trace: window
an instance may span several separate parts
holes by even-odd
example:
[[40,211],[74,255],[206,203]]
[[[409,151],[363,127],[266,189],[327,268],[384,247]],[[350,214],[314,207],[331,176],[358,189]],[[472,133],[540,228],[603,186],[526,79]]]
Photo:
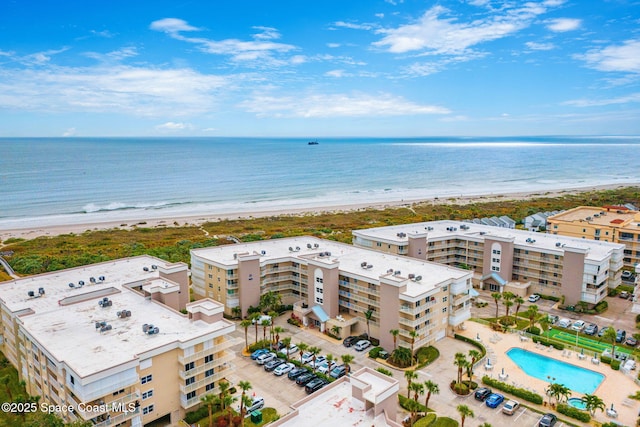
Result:
[[153,395],[153,389],[147,391],[142,393],[142,399],[144,400],[152,397]]
[[75,379],[74,377],[70,375],[70,380],[71,384],[75,384]]
[[323,302],[323,299],[318,297],[316,297],[316,302],[320,304],[324,303]]
[[214,369],[212,368],[206,371],[205,372],[205,377],[208,377],[213,375],[214,373]]
[[152,376],[151,374],[141,378],[141,384],[145,384],[151,382],[152,380]]
[[192,391],[192,392],[187,393],[186,397],[188,401],[189,400],[192,399],[196,397],[196,391]]
[[185,385],[187,386],[191,384],[195,383],[195,376],[191,377],[190,377],[185,380]]
[[213,361],[213,354],[205,356],[204,362],[207,363],[209,363]]
[[316,282],[319,283],[323,283],[323,278],[319,277],[316,277]]
[[493,254],[500,255],[501,251],[496,249],[495,248],[492,252]]
[[320,293],[321,294],[323,293],[323,289],[319,287],[316,287],[316,293]]
[[492,262],[499,263],[500,261],[500,259],[498,258],[492,258]]
[[448,298],[446,295],[445,298],[444,296],[442,301],[444,302],[447,302]]
[[442,313],[446,313],[447,311],[447,307],[445,307],[442,309]]
[[376,242],[376,245],[379,247],[383,246],[382,245],[382,243],[380,242]]
[[154,411],[154,405],[150,405],[146,407],[144,407],[142,411],[145,415],[150,413]]
[[190,362],[184,365],[186,370],[184,371],[188,371],[195,368],[195,363],[194,362]]
[[118,396],[116,395],[123,394],[125,391],[125,389],[121,389],[117,391],[112,394],[114,396]]
[[215,388],[215,383],[210,383],[205,386],[205,390],[208,391],[209,391]]
[[496,266],[492,266],[492,271],[494,271],[499,272],[500,271],[500,267]]
[[444,286],[442,289],[443,292],[447,292],[448,290],[448,286]]
[[213,275],[212,274],[208,274],[208,278],[211,279],[213,278]]

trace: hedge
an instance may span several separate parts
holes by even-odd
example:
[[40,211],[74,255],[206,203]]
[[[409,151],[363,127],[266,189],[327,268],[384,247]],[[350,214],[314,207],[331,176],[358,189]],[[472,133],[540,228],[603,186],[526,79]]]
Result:
[[374,347],[370,352],[369,350],[368,357],[371,358],[376,359],[378,356],[380,352],[384,350],[382,347]]
[[557,405],[557,411],[562,414],[586,423],[590,422],[591,418],[588,412],[580,410],[567,404],[561,403]]
[[506,383],[496,380],[485,375],[482,379],[483,384],[511,394],[515,396],[536,404],[543,404],[543,397],[536,393],[529,391],[525,389],[515,387]]
[[555,297],[555,296],[539,294],[541,299],[548,300],[550,300],[556,302],[560,301],[561,298],[559,297]]
[[598,313],[602,313],[608,309],[608,302],[605,300],[604,300],[600,302],[594,307],[594,310]]
[[[192,424],[197,422],[206,417],[208,417],[208,408],[205,404],[198,409],[194,411],[187,413],[184,419],[188,424]],[[214,405],[213,412],[217,412],[217,405]]]
[[466,337],[461,335],[455,334],[453,338],[458,339],[464,341],[480,349],[481,353],[481,358],[485,356],[486,354],[486,350],[483,344],[480,342],[474,339]]
[[610,365],[613,370],[618,370],[620,369],[621,361],[619,360],[611,360]]
[[393,373],[389,370],[386,369],[382,367],[378,367],[377,369],[376,367],[376,371],[381,373],[387,376],[393,377]]
[[458,427],[460,423],[456,420],[448,417],[438,417],[431,425],[431,427]]
[[564,344],[555,342],[543,337],[535,336],[533,336],[532,339],[534,343],[540,343],[546,346],[550,345],[559,350],[564,350],[565,347]]
[[534,326],[526,329],[526,332],[530,333],[530,334],[539,336],[541,333],[541,332],[540,328]]
[[437,416],[435,413],[428,413],[426,416],[420,419],[412,425],[415,427],[427,427],[429,426],[436,420]]
[[[406,397],[406,396],[398,394],[399,403],[402,408],[408,411],[412,411],[411,410],[407,405],[408,400],[409,401],[413,401],[414,400]],[[427,408],[422,404],[418,402],[417,403],[416,407],[418,410],[418,412],[426,412]]]

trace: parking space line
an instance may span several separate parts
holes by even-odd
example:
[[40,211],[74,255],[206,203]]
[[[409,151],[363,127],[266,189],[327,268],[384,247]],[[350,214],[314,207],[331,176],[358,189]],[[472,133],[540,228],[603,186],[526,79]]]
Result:
[[522,410],[519,415],[516,415],[518,416],[514,418],[514,421],[517,421],[518,419],[519,418],[526,412],[527,408],[522,408]]

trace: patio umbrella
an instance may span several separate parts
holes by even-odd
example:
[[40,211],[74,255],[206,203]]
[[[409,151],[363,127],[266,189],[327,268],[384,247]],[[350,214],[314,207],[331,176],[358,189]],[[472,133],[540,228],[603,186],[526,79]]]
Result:
[[504,368],[502,368],[502,375],[504,375]]
[[581,349],[581,354],[584,355],[584,348]]
[[490,358],[487,358],[487,365],[491,365],[491,363]]

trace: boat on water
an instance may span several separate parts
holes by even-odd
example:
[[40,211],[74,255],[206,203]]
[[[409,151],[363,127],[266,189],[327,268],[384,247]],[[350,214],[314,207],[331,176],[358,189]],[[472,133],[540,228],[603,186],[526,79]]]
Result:
[[314,141],[310,141],[309,140],[308,145],[319,145],[318,141],[316,140]]

